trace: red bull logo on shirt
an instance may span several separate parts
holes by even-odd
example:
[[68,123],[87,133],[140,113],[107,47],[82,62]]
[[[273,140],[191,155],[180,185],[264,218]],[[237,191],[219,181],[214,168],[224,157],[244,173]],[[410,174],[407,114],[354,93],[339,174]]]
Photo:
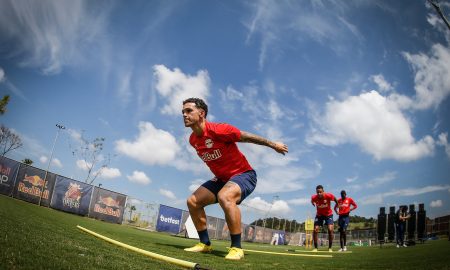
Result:
[[222,155],[219,149],[215,149],[212,153],[207,152],[203,154],[203,155],[199,157],[205,162],[213,160],[215,160],[221,157]]

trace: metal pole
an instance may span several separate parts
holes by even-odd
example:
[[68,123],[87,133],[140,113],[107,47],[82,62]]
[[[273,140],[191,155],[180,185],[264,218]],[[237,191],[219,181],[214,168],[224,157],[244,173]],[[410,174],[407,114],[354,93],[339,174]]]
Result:
[[38,205],[41,205],[42,196],[45,189],[46,182],[47,182],[46,180],[50,166],[52,159],[55,146],[59,133],[60,130],[66,128],[62,125],[58,124],[56,124],[56,127],[58,127],[58,129],[52,146],[51,153],[47,168],[45,172],[44,180],[43,185],[40,192]]

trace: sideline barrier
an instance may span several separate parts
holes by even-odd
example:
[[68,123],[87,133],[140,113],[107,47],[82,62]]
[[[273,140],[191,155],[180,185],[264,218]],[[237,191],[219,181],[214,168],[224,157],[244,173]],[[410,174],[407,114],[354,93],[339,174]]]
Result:
[[77,228],[81,230],[97,237],[111,243],[142,254],[158,260],[164,261],[170,263],[186,268],[197,270],[208,270],[208,268],[204,268],[199,265],[199,264],[170,257],[151,252],[132,246],[123,243],[104,236],[77,225]]

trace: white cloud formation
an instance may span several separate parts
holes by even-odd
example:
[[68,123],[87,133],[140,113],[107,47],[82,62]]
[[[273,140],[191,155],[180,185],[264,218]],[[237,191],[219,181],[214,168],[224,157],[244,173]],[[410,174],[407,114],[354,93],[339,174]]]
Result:
[[432,192],[440,191],[449,189],[450,185],[434,185],[432,186],[427,186],[420,188],[409,188],[401,189],[389,192],[375,194],[361,198],[359,201],[361,201],[361,204],[365,205],[374,204],[382,204],[385,197],[396,196],[414,196]]
[[[64,167],[63,166],[61,162],[58,158],[52,158],[51,166],[55,166],[60,168]],[[48,157],[46,156],[41,156],[39,159],[39,161],[43,164],[47,165],[48,163]]]
[[164,189],[160,189],[159,192],[162,195],[168,198],[169,199],[175,200],[177,199],[175,195],[172,191]]
[[104,179],[109,179],[116,178],[121,176],[121,173],[119,169],[118,168],[114,168],[107,167],[103,168],[102,167],[100,177]]
[[431,201],[430,203],[430,207],[435,208],[442,207],[443,203],[442,204],[442,200],[434,200],[436,201]]
[[412,128],[410,123],[397,106],[397,103],[381,95],[376,91],[371,91],[355,96],[351,96],[342,101],[332,100],[326,104],[325,113],[323,116],[313,116],[315,125],[316,125],[308,135],[306,140],[310,144],[322,144],[332,146],[347,143],[354,143],[360,146],[362,150],[374,156],[376,160],[389,159],[393,159],[401,161],[409,161],[432,155],[434,150],[434,139],[430,136],[426,136],[417,142],[412,135]]
[[444,147],[447,156],[450,160],[450,145],[448,141],[448,133],[441,133],[438,138],[438,140],[437,144]]
[[196,191],[205,181],[206,183],[206,181],[201,179],[197,179],[192,181],[191,182],[189,186],[189,190],[192,192]]
[[387,183],[395,179],[397,174],[396,172],[386,172],[383,176],[379,177],[377,177],[367,182],[366,185],[367,188],[373,188]]
[[84,160],[77,160],[76,163],[77,167],[82,170],[84,171],[88,171],[90,169],[88,168],[92,166],[93,165],[89,163]]
[[10,0],[0,1],[0,42],[9,48],[11,54],[19,55],[22,59],[21,66],[39,67],[45,75],[59,73],[64,66],[76,64],[87,55],[91,55],[88,46],[99,42],[106,28],[105,17],[111,8],[107,5],[94,8],[90,1],[53,1],[25,2]]
[[155,87],[157,91],[167,102],[161,109],[162,114],[175,115],[181,115],[182,101],[191,97],[196,97],[204,99],[206,103],[209,93],[210,79],[207,70],[199,70],[195,76],[185,75],[180,69],[176,68],[172,71],[163,65],[156,65],[153,67],[154,71],[154,76],[156,83]]
[[6,80],[5,72],[4,72],[3,68],[0,67],[0,83]]
[[307,205],[311,204],[311,198],[296,198],[298,199],[294,199],[288,200],[289,205],[290,204],[297,205]]
[[57,167],[62,168],[63,166],[61,162],[58,158],[53,158],[51,164],[52,162],[52,165]]
[[422,53],[417,54],[403,53],[404,57],[411,65],[415,72],[415,76],[414,78],[416,94],[414,100],[411,104],[415,109],[427,109],[432,107],[436,107],[445,99],[450,95],[450,51],[448,47],[445,47],[440,44],[434,44],[431,49],[430,56]]
[[285,216],[291,212],[292,211],[289,206],[287,202],[282,200],[276,200],[271,203],[264,200],[260,197],[255,197],[244,201],[243,205],[248,206],[251,210],[256,212],[265,216]]
[[378,85],[378,90],[379,88],[380,92],[387,92],[391,90],[393,90],[393,86],[388,82],[387,82],[382,74],[376,74],[378,75],[374,75],[370,76],[370,79],[375,83]]
[[[258,40],[260,43],[260,51],[258,63],[260,70],[264,68],[269,54],[278,54],[282,51],[291,48],[286,48],[286,43],[280,42],[282,40],[289,40],[289,46],[296,44],[295,48],[301,46],[303,41],[308,39],[302,37],[307,36],[314,41],[322,45],[325,45],[337,53],[347,50],[351,46],[347,46],[350,42],[355,43],[355,40],[360,42],[364,39],[358,28],[349,21],[345,19],[345,13],[348,8],[346,3],[340,2],[332,2],[328,1],[326,8],[321,1],[315,1],[303,3],[276,1],[252,1],[250,4],[251,17],[244,23],[248,30],[246,42],[248,43],[252,40]],[[353,38],[347,39],[348,35]]]
[[143,172],[139,171],[133,171],[133,174],[131,175],[127,175],[127,179],[131,182],[132,182],[140,184],[147,185],[151,183],[152,182],[150,178]]
[[150,165],[158,164],[163,165],[167,164],[173,161],[177,153],[180,149],[174,137],[169,132],[155,128],[151,122],[139,122],[139,134],[134,141],[129,141],[122,139],[115,142],[117,151],[141,162]]

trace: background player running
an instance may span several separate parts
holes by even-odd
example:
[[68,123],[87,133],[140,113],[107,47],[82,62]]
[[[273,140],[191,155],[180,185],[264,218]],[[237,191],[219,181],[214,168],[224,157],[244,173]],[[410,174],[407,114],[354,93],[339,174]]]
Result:
[[325,193],[322,185],[318,185],[316,188],[316,194],[312,196],[311,201],[312,205],[316,207],[317,211],[314,223],[314,231],[313,233],[314,247],[313,251],[317,251],[318,239],[318,235],[319,229],[323,226],[324,222],[327,226],[328,230],[329,252],[332,252],[332,244],[334,237],[333,212],[331,208],[331,201],[334,201],[337,205],[337,201],[334,195],[330,193]]
[[349,213],[357,208],[357,204],[355,202],[352,198],[346,196],[346,191],[342,189],[341,194],[341,198],[338,199],[338,203],[335,205],[334,209],[335,211],[339,216],[338,222],[340,235],[340,248],[339,252],[346,251],[347,251],[346,242],[346,230],[348,226],[349,222]]

